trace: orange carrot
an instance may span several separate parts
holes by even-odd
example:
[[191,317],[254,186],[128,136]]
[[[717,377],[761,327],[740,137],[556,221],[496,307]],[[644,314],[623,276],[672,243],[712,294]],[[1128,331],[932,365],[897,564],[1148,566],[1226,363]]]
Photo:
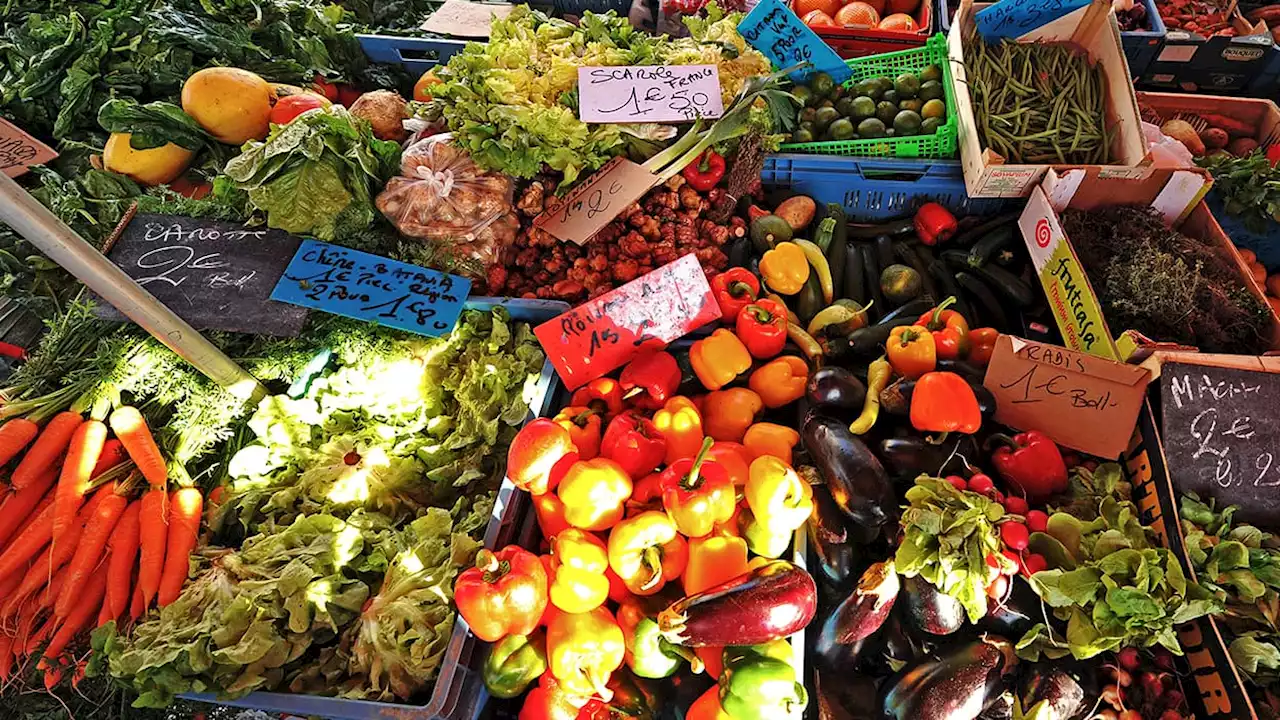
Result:
[[141,501],[140,518],[140,544],[141,554],[138,583],[143,597],[143,609],[150,607],[154,598],[158,592],[165,561],[170,509],[168,499],[168,494],[161,489],[154,489],[145,493]]
[[99,458],[91,474],[90,478],[96,478],[104,472],[114,467],[124,461],[127,457],[123,445],[118,438],[111,438],[106,440],[103,447]]
[[[66,618],[77,602],[77,597],[83,590],[83,585],[88,575],[101,566],[108,539],[128,504],[127,497],[113,493],[102,502],[88,519],[74,554],[68,566],[67,579],[63,585],[54,607],[56,618]],[[105,572],[106,568],[102,567],[100,571]]]
[[38,629],[30,635],[27,639],[23,649],[23,653],[28,656],[32,655],[53,633],[60,621],[51,615],[48,615]]
[[7,463],[16,456],[39,435],[39,426],[30,420],[23,418],[14,418],[4,423],[0,428],[0,465]]
[[13,668],[12,666],[13,656],[12,649],[15,637],[7,634],[0,633],[0,685],[6,684],[8,681]]
[[145,612],[145,603],[141,584],[135,585],[129,611],[129,616],[132,621],[137,621]]
[[11,476],[11,483],[14,488],[20,490],[35,480],[40,472],[66,450],[71,441],[72,435],[82,422],[82,418],[78,413],[64,411],[53,418],[47,423]]
[[[44,550],[31,565],[24,577],[21,584],[0,612],[0,617],[9,617],[16,611],[21,603],[44,589],[37,604],[41,607],[51,606],[52,601],[46,602],[46,597],[65,564],[65,559],[59,556],[65,554],[56,550],[55,546],[46,545]],[[73,529],[66,537],[68,542],[79,539],[80,529]]]
[[[37,550],[44,548],[43,552],[25,576],[22,585],[0,613],[0,617],[8,617],[16,607],[16,603],[47,584],[52,574],[67,563],[73,555],[80,536],[87,521],[96,511],[98,506],[110,495],[114,494],[114,484],[109,484],[100,489],[83,508],[63,542],[58,546],[47,545],[46,539]],[[47,510],[51,513],[53,507],[51,504]],[[15,548],[21,540],[21,537],[14,544]]]
[[56,474],[51,466],[31,484],[8,497],[0,511],[0,549],[17,532],[19,528],[30,516],[53,484]]
[[120,440],[129,455],[152,487],[163,487],[167,477],[167,468],[159,449],[142,415],[136,408],[129,406],[122,406],[113,411],[109,419],[111,429]]
[[[111,609],[109,604],[105,598],[98,613],[98,617],[94,626],[96,629],[104,626],[110,621],[115,619],[111,614]],[[110,584],[110,578],[108,578],[108,584]]]
[[133,502],[127,507],[109,541],[110,553],[107,572],[109,580],[104,606],[109,607],[111,618],[121,618],[127,610],[133,585],[133,575],[137,562],[140,537],[140,520],[141,502]]
[[106,572],[94,573],[77,599],[74,609],[62,623],[43,653],[45,659],[57,658],[73,638],[95,618],[104,598],[107,582]]
[[0,579],[16,571],[28,560],[35,556],[50,541],[52,530],[53,503],[49,502],[39,513],[35,520],[20,532],[0,556]]
[[196,546],[202,517],[203,496],[198,488],[186,487],[173,492],[168,538],[166,542],[165,559],[157,601],[158,606],[164,607],[176,600],[188,575],[190,555]]
[[107,436],[107,428],[104,423],[91,419],[79,425],[73,434],[55,491],[54,514],[52,530],[52,542],[56,546],[75,520],[89,486],[91,474],[97,463]]

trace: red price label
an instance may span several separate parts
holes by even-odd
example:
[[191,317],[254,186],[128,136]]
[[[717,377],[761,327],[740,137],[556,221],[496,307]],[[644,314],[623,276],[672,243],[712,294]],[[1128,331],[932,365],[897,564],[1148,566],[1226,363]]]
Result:
[[661,347],[722,316],[696,255],[689,254],[538,326],[534,332],[561,378],[570,389],[574,389],[627,363],[644,347]]

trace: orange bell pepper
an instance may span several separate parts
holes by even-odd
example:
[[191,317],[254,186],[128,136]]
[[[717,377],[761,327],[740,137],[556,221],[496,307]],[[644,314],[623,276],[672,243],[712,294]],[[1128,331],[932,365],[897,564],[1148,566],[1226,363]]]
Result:
[[[719,697],[719,689],[718,685],[710,688],[691,705],[684,720],[733,720],[721,707]],[[723,655],[723,648],[698,648],[700,657],[703,649],[718,650],[717,655]],[[718,672],[711,676],[718,677]]]
[[631,479],[617,462],[604,458],[597,458],[592,460],[576,462],[570,467],[561,481],[557,492],[565,508],[565,518],[571,526],[590,531],[603,531],[613,527],[624,515],[624,504],[631,495],[633,488]]
[[963,377],[951,372],[930,372],[921,377],[912,393],[909,411],[911,424],[917,430],[924,432],[948,432],[975,433],[980,429],[982,421],[980,408],[973,389]]
[[568,431],[581,460],[591,460],[598,456],[600,448],[603,429],[603,421],[600,413],[588,407],[582,406],[578,407],[570,406],[562,409],[554,418],[554,422]]
[[507,460],[507,475],[517,487],[538,496],[554,489],[555,481],[552,470],[563,458],[575,454],[576,450],[569,432],[549,418],[537,418],[526,425],[517,434],[509,446]]
[[687,567],[688,557],[687,543],[677,531],[675,525],[665,513],[657,511],[647,511],[621,521],[610,533],[608,543],[609,565],[633,594],[643,596],[654,595],[669,581],[679,577]]
[[806,361],[800,357],[789,355],[776,358],[752,372],[747,385],[760,396],[765,406],[772,409],[782,407],[803,397],[808,379],[809,370]]
[[743,444],[754,459],[764,455],[776,457],[784,461],[787,465],[791,465],[793,449],[799,442],[800,438],[798,432],[791,428],[769,422],[759,422],[749,427],[743,438]]
[[752,358],[744,343],[730,330],[721,327],[707,337],[696,341],[690,349],[689,358],[696,376],[708,390],[718,390],[733,381],[737,376],[751,368]]
[[746,485],[749,477],[749,464],[754,459],[743,444],[736,442],[715,441],[707,457],[724,467],[730,478],[736,488],[741,488]]
[[549,540],[555,537],[562,531],[571,527],[565,518],[565,506],[556,493],[546,493],[532,498],[539,527],[544,538]]
[[704,431],[716,441],[741,442],[747,429],[764,409],[764,405],[760,395],[750,389],[742,388],[730,388],[709,393],[706,399],[703,417]]
[[747,572],[747,544],[739,537],[710,535],[702,538],[694,538],[689,541],[689,561],[682,579],[683,588],[687,596],[695,594]]
[[567,613],[583,613],[601,606],[608,597],[609,585],[604,571],[609,567],[606,546],[600,539],[588,532],[575,528],[568,528],[557,535],[551,542],[553,566],[556,572],[549,588],[550,601]]
[[911,379],[915,379],[935,369],[937,357],[934,337],[926,327],[913,325],[896,327],[891,332],[886,345],[887,357],[890,364],[898,374]]
[[665,464],[669,465],[678,460],[695,456],[698,452],[704,437],[701,414],[689,397],[676,396],[667,400],[661,409],[657,410],[653,417],[653,423],[666,441]]

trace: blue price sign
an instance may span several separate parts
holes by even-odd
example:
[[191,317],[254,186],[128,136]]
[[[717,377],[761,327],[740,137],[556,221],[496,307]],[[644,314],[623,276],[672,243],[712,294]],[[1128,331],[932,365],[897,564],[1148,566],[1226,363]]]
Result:
[[303,242],[271,294],[272,299],[429,336],[441,336],[452,331],[470,290],[470,280],[460,277],[319,241],[308,239]]
[[978,30],[985,39],[993,41],[1005,38],[1017,38],[1067,14],[1089,5],[1092,0],[1002,0],[977,12],[975,16],[975,22]]
[[812,64],[789,75],[797,82],[803,82],[811,73],[819,71],[829,73],[836,82],[841,84],[851,78],[852,72],[844,60],[785,5],[779,0],[761,0],[739,24],[738,29],[743,38],[752,46],[771,59],[776,67],[785,68],[806,62]]

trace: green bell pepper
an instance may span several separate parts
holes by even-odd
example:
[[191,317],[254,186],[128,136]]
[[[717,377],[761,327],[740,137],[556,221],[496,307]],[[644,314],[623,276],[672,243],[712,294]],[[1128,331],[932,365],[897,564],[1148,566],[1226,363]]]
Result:
[[483,682],[491,694],[499,698],[513,698],[525,692],[548,668],[546,649],[546,636],[544,628],[539,628],[529,635],[509,635],[492,646],[482,671]]
[[724,669],[719,679],[719,693],[722,709],[735,720],[800,720],[809,700],[804,685],[797,681],[795,670],[789,661],[790,649],[776,643],[764,645],[726,648],[724,659]]
[[676,672],[684,661],[689,660],[699,672],[702,664],[692,652],[671,643],[662,636],[655,618],[647,614],[637,601],[627,601],[620,606],[617,615],[617,620],[623,632],[626,648],[625,663],[637,677],[656,679],[669,677]]

